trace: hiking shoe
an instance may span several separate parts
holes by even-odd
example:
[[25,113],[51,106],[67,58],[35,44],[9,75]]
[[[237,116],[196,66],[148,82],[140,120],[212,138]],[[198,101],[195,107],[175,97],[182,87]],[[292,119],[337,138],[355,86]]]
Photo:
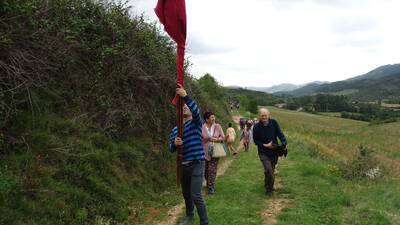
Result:
[[213,188],[208,188],[208,195],[211,195],[215,193],[215,189]]
[[186,225],[190,223],[193,219],[193,216],[186,216],[180,220],[179,225]]
[[266,190],[265,194],[268,196],[272,196],[274,193],[274,189],[272,190]]
[[266,196],[273,196],[274,193],[270,191],[267,191],[265,192]]

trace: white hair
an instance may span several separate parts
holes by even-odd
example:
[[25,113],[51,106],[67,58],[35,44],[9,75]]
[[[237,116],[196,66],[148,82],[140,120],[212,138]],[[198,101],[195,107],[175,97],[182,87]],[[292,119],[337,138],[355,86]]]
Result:
[[262,112],[266,112],[269,116],[270,112],[267,108],[263,107],[258,110],[258,115],[261,115]]

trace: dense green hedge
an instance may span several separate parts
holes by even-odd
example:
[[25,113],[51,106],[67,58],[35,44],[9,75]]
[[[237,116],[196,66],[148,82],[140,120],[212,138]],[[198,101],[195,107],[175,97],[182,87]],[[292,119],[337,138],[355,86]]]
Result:
[[[108,220],[138,222],[144,216],[140,204],[147,199],[156,199],[159,194],[175,187],[174,159],[166,150],[166,140],[175,120],[175,108],[169,103],[174,96],[175,82],[175,48],[168,37],[162,35],[156,26],[129,14],[129,8],[122,4],[91,0],[5,0],[0,2],[0,213],[0,224],[91,224],[100,218]],[[229,121],[229,112],[220,100],[208,99],[212,95],[205,93],[198,81],[187,76],[186,85],[189,92],[202,108],[212,108],[219,113],[222,121]]]

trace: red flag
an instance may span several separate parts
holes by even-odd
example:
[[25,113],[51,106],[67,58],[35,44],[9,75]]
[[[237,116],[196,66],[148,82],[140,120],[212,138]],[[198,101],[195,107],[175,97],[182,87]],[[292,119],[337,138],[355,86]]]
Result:
[[155,9],[155,12],[158,17],[160,21],[164,26],[165,31],[166,31],[177,44],[184,47],[186,40],[186,17],[185,0],[159,0]]
[[[164,25],[164,29],[169,35],[175,41],[178,46],[178,50],[177,54],[176,63],[177,72],[176,83],[183,87],[183,65],[185,57],[186,31],[186,9],[185,0],[158,0],[156,8],[154,9],[160,22]],[[175,106],[177,102],[177,96],[172,102]]]
[[[155,12],[160,21],[164,26],[165,30],[169,35],[177,44],[177,83],[183,87],[184,81],[183,77],[184,73],[184,60],[186,37],[186,13],[185,0],[158,0]],[[175,104],[178,98],[175,98],[173,102]]]
[[[177,86],[184,87],[184,58],[186,38],[186,13],[185,0],[158,0],[155,12],[160,21],[164,25],[164,29],[177,44]],[[177,111],[178,117],[177,121],[178,131],[178,137],[183,137],[183,99],[176,95],[172,103],[177,106]],[[179,184],[181,175],[180,166],[181,162],[183,158],[183,151],[182,146],[179,146],[177,150],[178,153],[177,158],[177,184]]]

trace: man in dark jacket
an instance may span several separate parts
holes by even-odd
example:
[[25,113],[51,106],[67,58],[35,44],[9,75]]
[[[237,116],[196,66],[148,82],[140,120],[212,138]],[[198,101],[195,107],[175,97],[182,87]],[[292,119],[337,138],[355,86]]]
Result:
[[270,112],[265,108],[261,108],[259,111],[259,122],[253,126],[253,139],[258,148],[258,154],[264,168],[266,194],[271,195],[274,190],[274,175],[275,167],[277,163],[278,159],[278,153],[274,150],[278,144],[278,137],[284,147],[286,145],[286,139],[280,128],[279,123],[275,120],[270,118]]

